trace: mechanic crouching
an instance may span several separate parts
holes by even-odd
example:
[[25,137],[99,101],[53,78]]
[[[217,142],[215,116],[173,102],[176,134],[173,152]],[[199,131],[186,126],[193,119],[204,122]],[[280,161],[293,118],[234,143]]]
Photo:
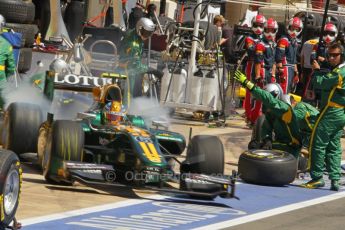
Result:
[[[282,100],[281,101],[283,93],[281,87],[276,83],[271,83],[266,85],[263,90],[247,79],[247,77],[240,71],[235,71],[235,79],[248,89],[255,98],[262,101],[263,105],[263,112],[266,117],[262,130],[263,136],[263,148],[268,149],[276,149],[288,152],[298,159],[302,145],[302,138],[300,134],[298,120],[291,106]],[[274,142],[273,139],[273,131],[275,135]]]
[[323,179],[324,168],[325,164],[331,181],[331,190],[338,191],[340,186],[339,181],[341,177],[341,160],[342,150],[340,140],[345,124],[345,77],[344,47],[336,42],[328,47],[327,55],[328,63],[332,67],[332,71],[326,74],[321,71],[319,63],[314,60],[313,65],[314,73],[312,77],[312,80],[315,87],[321,90],[321,100],[320,104],[321,112],[315,124],[311,137],[309,149],[310,159],[310,172],[312,180],[303,185],[304,187],[313,189],[314,188],[324,187],[325,183]]

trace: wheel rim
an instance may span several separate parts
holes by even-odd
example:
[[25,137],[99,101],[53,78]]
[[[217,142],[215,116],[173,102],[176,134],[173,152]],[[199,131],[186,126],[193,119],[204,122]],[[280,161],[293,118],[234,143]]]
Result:
[[20,183],[19,174],[16,169],[12,169],[8,174],[8,175],[6,179],[4,197],[4,207],[6,215],[10,215],[14,210],[16,206],[18,199],[20,187]]
[[281,151],[277,150],[273,151],[267,150],[257,150],[252,153],[253,154],[259,157],[271,158],[275,158],[280,157],[285,154]]

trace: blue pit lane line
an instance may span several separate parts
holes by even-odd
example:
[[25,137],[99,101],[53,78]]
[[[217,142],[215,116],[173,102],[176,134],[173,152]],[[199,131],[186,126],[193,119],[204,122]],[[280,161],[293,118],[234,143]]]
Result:
[[[216,198],[214,201],[205,201],[189,199],[185,196],[170,197],[166,196],[153,196],[152,198],[140,200],[137,204],[130,203],[127,205],[123,205],[105,210],[100,210],[82,214],[63,214],[54,218],[40,218],[39,223],[34,221],[26,220],[22,221],[24,229],[33,229],[37,230],[42,229],[76,229],[80,230],[93,229],[114,229],[118,228],[139,229],[190,229],[194,228],[215,229],[219,227],[233,226],[244,222],[239,220],[258,219],[255,215],[267,212],[262,218],[308,206],[318,203],[326,202],[325,198],[330,197],[330,200],[345,197],[344,189],[338,192],[330,191],[328,185],[323,189],[316,189],[312,190],[303,188],[293,185],[282,187],[274,187],[245,184],[238,184],[236,193],[241,200]],[[276,210],[283,207],[281,211],[269,213],[270,210]],[[296,182],[300,184],[301,180]],[[294,205],[302,203],[303,205]]]

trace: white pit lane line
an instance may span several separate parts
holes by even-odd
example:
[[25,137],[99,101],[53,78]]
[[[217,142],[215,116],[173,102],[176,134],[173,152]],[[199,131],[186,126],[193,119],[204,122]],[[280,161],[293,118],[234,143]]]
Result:
[[156,195],[155,195],[147,197],[143,197],[143,199],[127,200],[117,202],[109,204],[96,206],[92,207],[86,208],[70,211],[54,214],[49,215],[45,216],[29,218],[18,221],[24,226],[26,226],[44,222],[50,221],[76,216],[97,212],[124,207],[140,204],[146,203],[156,199],[162,199],[162,200],[168,196]]
[[282,207],[276,208],[269,210],[246,216],[238,218],[232,220],[209,225],[201,227],[202,228],[196,228],[193,230],[201,230],[218,229],[222,229],[227,227],[231,227],[242,224],[251,222],[253,221],[262,219],[276,215],[288,212],[307,207],[314,205],[323,203],[331,201],[345,197],[345,192],[339,192],[334,194],[319,198],[311,200],[284,206]]
[[[315,205],[339,199],[345,197],[345,191],[337,192],[333,194],[313,199],[276,208],[245,216],[230,220],[208,225],[194,229],[202,230],[219,229],[229,227],[251,222],[284,213]],[[70,211],[38,217],[31,218],[20,220],[23,226],[26,226],[40,223],[50,221],[62,219],[70,217],[93,213],[107,210],[120,208],[129,206],[134,205],[147,203],[153,200],[163,200],[171,196],[157,195],[152,195],[154,196],[143,197],[143,199],[132,199],[126,200],[104,205],[95,206],[93,207]],[[345,164],[345,161],[342,161],[342,164]],[[178,197],[174,197],[174,199],[179,199]],[[236,184],[241,184],[240,182]]]

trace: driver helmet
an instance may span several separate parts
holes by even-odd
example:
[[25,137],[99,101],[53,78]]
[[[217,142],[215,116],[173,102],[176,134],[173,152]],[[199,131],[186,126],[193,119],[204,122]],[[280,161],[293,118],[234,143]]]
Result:
[[149,38],[153,33],[154,32],[156,27],[152,20],[148,18],[142,17],[136,24],[136,31],[138,35],[145,39]]
[[298,17],[294,17],[290,19],[287,27],[288,33],[291,38],[295,38],[301,33],[303,28],[303,24],[302,20]]
[[264,29],[264,25],[266,21],[265,17],[263,15],[259,14],[254,17],[253,16],[252,23],[252,31],[257,35],[261,35],[263,33]]
[[119,101],[109,101],[111,102],[107,102],[104,108],[104,119],[106,123],[115,125],[119,124],[119,122],[123,121],[125,115],[123,111],[124,111],[124,109],[121,102]]
[[264,24],[264,34],[265,38],[269,41],[274,41],[276,36],[276,34],[278,31],[278,25],[277,21],[272,18],[269,18]]
[[274,98],[278,99],[282,99],[283,91],[281,87],[278,83],[271,83],[267,84],[264,88],[264,90],[272,94]]
[[326,44],[332,43],[331,42],[335,41],[336,38],[338,34],[338,30],[336,26],[335,25],[331,23],[328,23],[324,26],[323,39]]

